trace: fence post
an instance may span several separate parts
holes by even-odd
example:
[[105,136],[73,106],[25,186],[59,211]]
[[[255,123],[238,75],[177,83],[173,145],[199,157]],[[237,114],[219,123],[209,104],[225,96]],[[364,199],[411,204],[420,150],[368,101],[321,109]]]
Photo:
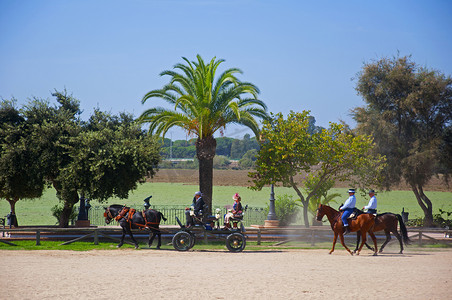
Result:
[[261,245],[261,232],[260,228],[258,228],[257,235],[257,245]]
[[97,245],[99,244],[98,229],[95,229],[94,232],[94,244]]
[[36,230],[36,245],[40,245],[40,230]]
[[311,231],[311,246],[315,246],[315,232],[312,228]]

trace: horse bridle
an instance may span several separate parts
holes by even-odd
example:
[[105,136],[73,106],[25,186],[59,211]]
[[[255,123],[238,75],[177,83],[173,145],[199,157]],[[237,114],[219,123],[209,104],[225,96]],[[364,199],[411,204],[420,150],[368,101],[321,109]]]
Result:
[[107,207],[105,213],[104,211],[104,216],[106,219],[107,217],[109,222],[113,219],[114,219],[113,215],[111,214],[110,207]]

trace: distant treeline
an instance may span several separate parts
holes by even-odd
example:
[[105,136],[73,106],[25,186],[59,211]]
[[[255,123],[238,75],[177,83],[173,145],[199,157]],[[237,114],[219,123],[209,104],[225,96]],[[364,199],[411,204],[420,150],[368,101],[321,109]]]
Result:
[[[216,155],[214,159],[214,168],[218,169],[231,168],[246,169],[253,168],[257,153],[260,147],[256,137],[251,137],[249,134],[245,134],[242,140],[228,137],[222,137],[216,138],[217,144],[216,151]],[[196,159],[196,140],[195,138],[188,140],[176,140],[171,143],[171,139],[165,138],[162,146],[160,152],[163,160],[160,165],[161,168],[181,168],[194,169],[199,167]],[[311,134],[322,130],[324,128],[315,125],[315,118],[310,116],[310,126],[309,130]],[[195,159],[193,161],[168,162],[172,159]],[[236,163],[232,163],[231,160],[239,161]]]
[[[217,144],[216,155],[225,157],[232,160],[240,160],[249,151],[254,149],[259,150],[259,144],[255,137],[250,137],[250,134],[245,134],[242,140],[228,137],[224,137],[216,138]],[[170,146],[171,140],[166,137],[160,152],[163,159],[180,158],[189,158],[191,159],[196,157],[196,147],[195,145],[196,139],[184,140],[177,140],[173,141],[172,146]]]

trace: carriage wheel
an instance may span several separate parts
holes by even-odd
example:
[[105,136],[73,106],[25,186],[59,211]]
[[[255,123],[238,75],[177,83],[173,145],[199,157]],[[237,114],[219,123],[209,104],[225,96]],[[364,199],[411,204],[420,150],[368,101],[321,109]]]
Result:
[[175,234],[172,240],[173,247],[177,250],[180,251],[186,251],[193,247],[194,243],[193,238],[189,233],[182,231],[180,231]]
[[196,238],[194,233],[190,232],[191,240],[191,242],[189,248],[190,250],[195,244]]
[[234,252],[240,252],[245,249],[246,243],[246,239],[244,235],[240,233],[232,233],[234,234],[230,234],[226,239],[226,245],[229,251]]

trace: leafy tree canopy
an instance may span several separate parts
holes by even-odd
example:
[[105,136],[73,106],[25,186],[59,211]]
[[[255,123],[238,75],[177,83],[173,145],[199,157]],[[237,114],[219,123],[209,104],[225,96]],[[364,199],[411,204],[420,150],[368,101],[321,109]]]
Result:
[[376,143],[376,152],[386,156],[388,163],[382,174],[388,189],[402,179],[406,181],[411,187],[419,204],[425,212],[425,224],[430,226],[432,222],[432,211],[431,202],[425,194],[423,188],[433,175],[442,173],[446,181],[451,171],[451,152],[445,149],[451,149],[450,129],[452,122],[452,79],[439,72],[422,67],[411,61],[411,57],[404,57],[384,58],[364,64],[362,71],[358,73],[358,79],[356,89],[367,105],[353,109],[353,115],[357,123],[356,132],[372,135]]
[[[299,113],[291,112],[286,120],[282,114],[278,114],[269,121],[265,121],[261,134],[261,147],[255,164],[257,172],[249,172],[254,184],[254,189],[260,189],[265,185],[280,182],[284,186],[294,188],[303,206],[305,225],[309,226],[307,214],[310,199],[317,194],[324,184],[330,180],[350,181],[358,187],[366,187],[378,185],[379,179],[374,172],[381,169],[384,164],[384,158],[379,155],[374,155],[370,153],[374,146],[371,137],[364,135],[354,135],[344,131],[342,125],[331,123],[329,128],[312,134],[309,130],[309,112],[305,111]],[[306,179],[296,181],[295,176],[306,172],[319,179],[310,189],[309,194],[304,193],[301,189]]]

